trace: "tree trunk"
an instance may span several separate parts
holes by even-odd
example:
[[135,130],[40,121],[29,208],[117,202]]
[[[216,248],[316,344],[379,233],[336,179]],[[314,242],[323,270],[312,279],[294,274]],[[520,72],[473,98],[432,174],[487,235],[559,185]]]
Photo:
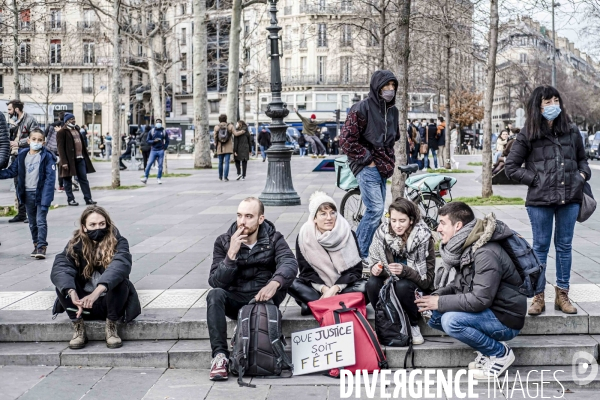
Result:
[[13,69],[14,95],[14,100],[20,100],[20,94],[19,69],[19,10],[17,4],[17,0],[12,0],[13,10],[14,25],[13,26]]
[[244,79],[244,81],[241,87],[241,110],[242,110],[240,114],[241,115],[241,119],[247,122],[246,117],[246,106],[245,108],[246,100],[246,88],[247,86]]
[[240,63],[239,56],[241,24],[242,0],[233,0],[232,13],[230,31],[229,53],[228,60],[229,67],[227,89],[227,111],[226,111],[229,122],[235,122],[237,118],[238,114],[239,78],[239,67]]
[[[395,151],[396,165],[406,165],[407,161],[407,154],[406,150],[407,134],[406,124],[408,109],[408,97],[409,85],[408,81],[410,49],[409,36],[411,4],[411,0],[400,0],[399,7],[398,23],[396,29],[398,47],[396,54],[397,60],[396,74],[399,84],[397,92],[397,97],[399,108],[400,139],[395,145]],[[406,175],[401,173],[395,167],[392,179],[392,200],[399,197],[403,197],[406,177]]]
[[[155,53],[153,47],[154,39],[149,37],[148,42],[148,52],[149,58],[148,62],[150,82],[150,88],[151,94],[153,115],[154,119],[162,118],[163,114],[161,86],[159,80],[158,81],[159,76],[158,69],[156,65]],[[163,125],[166,123],[163,119]]]
[[120,186],[120,176],[119,159],[121,152],[120,117],[121,113],[119,97],[121,81],[121,39],[119,23],[120,6],[120,2],[114,1],[113,3],[112,18],[113,30],[112,34],[113,48],[112,81],[111,94],[113,109],[113,142],[111,167],[112,175],[112,187],[116,188]]
[[379,55],[378,53],[379,58],[378,63],[381,70],[385,69],[385,50],[386,52],[385,45],[385,34],[386,16],[384,11],[384,7],[386,0],[380,0],[379,5],[380,9],[379,11],[380,15],[379,28]]
[[450,69],[451,47],[451,40],[450,35],[448,32],[446,35],[447,44],[446,53],[446,65],[445,94],[445,115],[446,127],[444,135],[445,135],[445,142],[446,144],[442,155],[443,163],[444,168],[448,169],[451,168],[450,161],[450,116]]
[[499,13],[498,12],[498,0],[490,0],[490,17],[489,48],[487,65],[486,88],[484,102],[484,123],[482,161],[482,197],[487,198],[493,195],[492,180],[492,139],[492,118],[493,102],[495,87],[496,58],[497,54]]
[[193,7],[194,12],[193,63],[193,70],[194,78],[193,82],[194,110],[194,168],[212,168],[212,163],[210,155],[210,137],[208,121],[209,115],[208,111],[207,90],[207,40],[206,17],[206,0],[194,0]]

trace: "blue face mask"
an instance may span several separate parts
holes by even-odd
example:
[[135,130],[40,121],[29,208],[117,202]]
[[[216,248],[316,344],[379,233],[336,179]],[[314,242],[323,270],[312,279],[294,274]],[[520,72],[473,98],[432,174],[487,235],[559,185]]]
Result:
[[160,123],[156,123],[155,126],[155,128],[159,129],[162,128],[162,124]]
[[559,105],[547,105],[549,106],[544,106],[544,110],[542,114],[548,121],[552,121],[558,117],[561,112],[561,109]]
[[42,149],[43,145],[42,143],[31,142],[30,145],[30,149],[36,151],[38,151]]

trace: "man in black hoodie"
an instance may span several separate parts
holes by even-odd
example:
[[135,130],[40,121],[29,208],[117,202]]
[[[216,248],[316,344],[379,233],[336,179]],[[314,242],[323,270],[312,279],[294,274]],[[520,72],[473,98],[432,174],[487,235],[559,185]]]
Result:
[[504,343],[517,336],[524,325],[527,303],[526,297],[512,288],[521,286],[523,282],[510,257],[499,242],[513,235],[512,230],[492,214],[487,215],[484,219],[476,219],[470,207],[463,202],[451,202],[439,210],[440,223],[438,229],[442,237],[440,252],[442,259],[442,266],[437,270],[434,283],[437,290],[431,294],[415,301],[420,311],[434,310],[428,326],[442,331],[475,349],[477,354],[475,361],[469,364],[469,369],[475,369],[474,378],[479,379],[486,379],[501,375],[515,360],[514,352]]
[[213,358],[210,374],[210,380],[224,380],[228,378],[227,367],[229,354],[227,340],[227,325],[225,317],[236,319],[239,310],[253,299],[257,301],[267,301],[271,299],[278,306],[286,296],[287,290],[296,277],[298,270],[298,263],[282,234],[275,230],[275,226],[264,217],[264,206],[260,200],[250,196],[239,204],[237,214],[237,220],[226,233],[217,238],[214,245],[213,258],[208,283],[213,289],[207,294],[207,322]]
[[339,143],[343,151],[347,155],[350,167],[358,181],[362,197],[366,210],[356,231],[358,239],[360,252],[363,259],[367,257],[373,236],[380,223],[383,214],[386,194],[386,181],[394,173],[395,161],[394,144],[400,137],[399,112],[395,105],[396,92],[398,81],[392,72],[385,70],[378,70],[371,76],[370,91],[368,97],[357,104],[353,105],[342,128]]

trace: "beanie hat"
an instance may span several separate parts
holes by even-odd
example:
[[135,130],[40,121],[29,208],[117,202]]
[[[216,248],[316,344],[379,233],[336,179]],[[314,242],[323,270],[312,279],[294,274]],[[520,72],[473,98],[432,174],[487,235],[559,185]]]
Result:
[[320,206],[324,203],[330,203],[334,204],[337,209],[337,205],[334,199],[325,193],[321,191],[316,191],[310,196],[309,201],[309,213],[308,220],[310,221],[314,220],[316,213]]
[[64,115],[63,122],[65,123],[71,119],[75,117],[74,116],[72,113],[65,113]]
[[311,117],[310,118],[314,120],[316,119],[316,115],[315,114],[311,114]]

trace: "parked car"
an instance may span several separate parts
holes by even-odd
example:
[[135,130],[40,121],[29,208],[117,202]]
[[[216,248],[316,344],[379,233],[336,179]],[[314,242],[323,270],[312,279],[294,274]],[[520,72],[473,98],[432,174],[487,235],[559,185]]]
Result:
[[589,144],[589,146],[587,149],[587,154],[588,158],[593,160],[596,159],[600,160],[600,130],[593,135],[589,136],[588,140]]

